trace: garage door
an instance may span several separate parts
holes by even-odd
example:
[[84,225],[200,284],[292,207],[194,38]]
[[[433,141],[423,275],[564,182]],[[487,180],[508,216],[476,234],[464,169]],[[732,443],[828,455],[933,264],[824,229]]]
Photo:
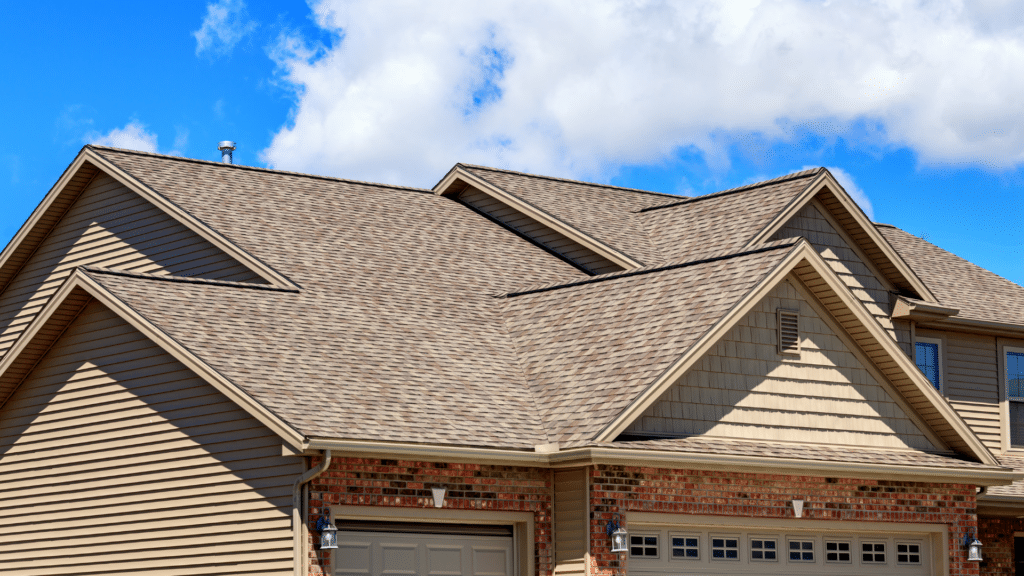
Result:
[[355,523],[339,526],[337,550],[335,556],[335,574],[354,576],[514,576],[515,564],[512,527],[497,526]]
[[932,574],[931,540],[929,534],[857,533],[692,528],[676,527],[635,526],[630,529],[628,569],[630,576],[681,576],[713,574],[730,575],[767,574],[872,576],[883,575],[924,576]]

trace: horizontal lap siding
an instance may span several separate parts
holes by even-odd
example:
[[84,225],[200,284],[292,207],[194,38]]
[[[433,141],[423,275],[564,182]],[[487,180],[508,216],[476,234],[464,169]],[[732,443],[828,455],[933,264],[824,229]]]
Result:
[[[1001,450],[998,372],[998,355],[995,337],[952,332],[946,332],[945,371],[946,382],[943,390],[952,405],[980,439],[992,450]],[[922,336],[932,333],[922,331],[918,334]]]
[[0,359],[7,352],[27,326],[77,266],[92,265],[136,272],[199,277],[223,280],[264,283],[256,274],[112,178],[101,174],[85,190],[0,295]]
[[458,197],[464,202],[508,226],[586,269],[596,274],[621,271],[622,267],[553,229],[514,209],[491,196],[474,188],[469,188]]
[[[290,525],[291,485],[303,469],[299,458],[281,456],[281,439],[101,304],[89,303],[4,406],[0,417],[0,574],[26,575],[130,573],[135,574],[292,574],[292,537]],[[53,538],[60,532],[60,549],[53,550]]]

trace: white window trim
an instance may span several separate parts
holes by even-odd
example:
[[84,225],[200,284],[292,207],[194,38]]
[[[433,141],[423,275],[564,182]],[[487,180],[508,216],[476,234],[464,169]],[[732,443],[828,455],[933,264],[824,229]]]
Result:
[[938,362],[939,384],[938,393],[945,395],[946,382],[945,365],[944,357],[945,355],[945,344],[944,339],[931,337],[917,336],[914,340],[914,361],[916,366],[917,360],[916,343],[936,344],[938,348],[937,358]]
[[[703,559],[703,539],[699,532],[674,532],[670,531],[668,534],[667,546],[668,562],[699,562]],[[697,544],[696,549],[698,554],[696,557],[680,556],[676,556],[672,553],[676,547],[672,544],[672,538],[697,538]],[[684,546],[678,548],[688,548]]]
[[1024,447],[1015,447],[1011,445],[1010,420],[1010,408],[1009,385],[1007,378],[1007,371],[1008,369],[1007,360],[1009,352],[1020,353],[1024,353],[1024,347],[1001,343],[998,347],[998,378],[1002,408],[1000,414],[1002,423],[1001,430],[1003,448],[1004,452],[1012,451],[1015,452],[1024,452]]

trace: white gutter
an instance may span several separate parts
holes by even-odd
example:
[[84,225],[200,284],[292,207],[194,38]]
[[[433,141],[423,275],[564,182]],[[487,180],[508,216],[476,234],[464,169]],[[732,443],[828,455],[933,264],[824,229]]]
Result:
[[331,463],[331,449],[324,449],[323,454],[323,459],[320,465],[307,471],[297,478],[293,486],[292,499],[293,509],[292,514],[294,563],[293,564],[294,576],[306,576],[308,556],[305,545],[308,540],[306,532],[308,528],[303,520],[304,514],[301,495],[304,485],[322,474]]
[[725,470],[786,475],[816,475],[852,478],[878,478],[898,480],[982,485],[1005,485],[1024,478],[1024,473],[990,467],[985,469],[928,467],[909,464],[885,464],[780,458],[708,453],[689,453],[654,450],[593,447],[564,449],[552,452],[544,451],[511,450],[322,439],[310,439],[309,449],[331,449],[373,458],[389,457],[404,457],[416,460],[483,463],[554,468],[597,464],[638,465],[707,470]]

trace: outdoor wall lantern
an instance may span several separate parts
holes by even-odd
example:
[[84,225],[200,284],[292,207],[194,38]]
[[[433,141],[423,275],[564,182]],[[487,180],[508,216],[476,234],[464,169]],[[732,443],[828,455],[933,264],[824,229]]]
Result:
[[331,521],[328,514],[326,517],[322,516],[317,522],[316,527],[320,534],[320,549],[337,549],[337,529]]
[[611,540],[611,552],[615,553],[627,551],[628,532],[620,525],[618,518],[611,520],[607,523],[606,530]]
[[792,500],[792,505],[794,513],[794,518],[801,518],[802,516],[804,505],[804,500],[797,500]]
[[432,490],[434,505],[434,507],[438,508],[442,508],[444,504],[446,493],[446,487],[433,487]]
[[968,548],[969,554],[968,561],[982,561],[981,551],[982,543],[972,534],[970,535],[965,535],[963,544],[965,548]]

